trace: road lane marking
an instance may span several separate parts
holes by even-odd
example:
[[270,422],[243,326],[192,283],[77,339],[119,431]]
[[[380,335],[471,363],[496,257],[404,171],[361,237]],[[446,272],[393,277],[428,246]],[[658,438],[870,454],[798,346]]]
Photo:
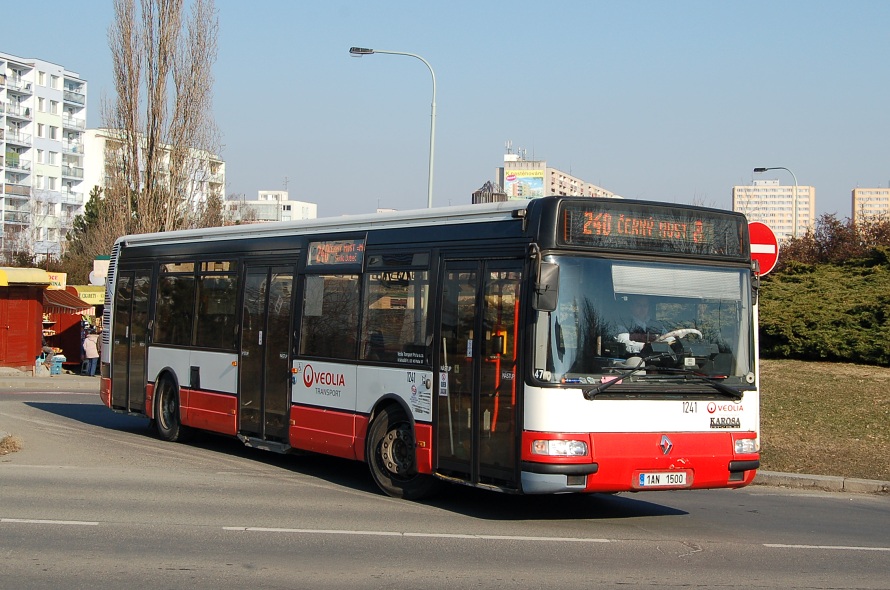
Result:
[[93,526],[98,526],[100,522],[86,521],[73,521],[59,520],[37,519],[0,518],[0,523],[36,524],[72,525]]
[[420,537],[450,539],[501,540],[516,541],[557,542],[596,543],[611,543],[609,539],[589,538],[558,537],[519,536],[501,535],[469,534],[431,533],[421,533],[385,531],[337,530],[258,527],[222,527],[227,531],[250,532],[261,532],[338,535],[373,536],[411,537]]
[[774,548],[810,549],[823,550],[834,550],[857,551],[871,551],[890,552],[890,547],[876,547],[854,546],[839,546],[817,545],[787,544],[764,544],[765,547]]

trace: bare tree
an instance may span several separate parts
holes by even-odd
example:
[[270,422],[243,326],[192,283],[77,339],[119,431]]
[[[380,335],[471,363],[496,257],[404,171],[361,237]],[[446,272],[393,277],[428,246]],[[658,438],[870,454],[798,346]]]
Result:
[[219,148],[219,134],[212,117],[212,69],[217,53],[218,18],[213,0],[192,0],[190,14],[184,14],[185,0],[114,0],[115,19],[109,30],[109,40],[113,61],[115,97],[112,103],[103,105],[103,119],[109,135],[106,157],[108,163],[104,213],[117,234],[165,231],[201,225],[203,205],[211,172],[209,164]]

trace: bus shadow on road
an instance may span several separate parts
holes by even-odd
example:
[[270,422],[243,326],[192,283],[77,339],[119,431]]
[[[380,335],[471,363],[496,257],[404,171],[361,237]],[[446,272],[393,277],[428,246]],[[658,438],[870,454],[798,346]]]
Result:
[[74,420],[90,425],[117,431],[138,433],[147,431],[149,420],[143,417],[112,412],[102,405],[49,402],[25,402],[27,406],[59,416]]
[[[685,511],[644,499],[640,495],[580,494],[540,495],[513,495],[450,484],[442,489],[439,495],[423,503],[442,509],[485,520],[509,521],[518,520],[605,520],[646,517],[681,516],[688,515]],[[657,499],[650,495],[648,499]]]
[[[419,503],[439,509],[485,520],[501,521],[590,519],[603,520],[648,517],[682,516],[688,513],[656,501],[669,498],[656,493],[643,495],[631,494],[610,495],[604,494],[523,495],[506,494],[454,484],[443,484],[438,494]],[[184,446],[232,457],[238,457],[327,482],[349,490],[383,496],[373,481],[365,463],[312,453],[278,454],[247,447],[235,438],[207,433],[195,433]],[[44,402],[28,402],[27,405],[36,409],[93,426],[157,440],[154,430],[149,428],[149,420],[143,417],[115,413],[100,405]]]

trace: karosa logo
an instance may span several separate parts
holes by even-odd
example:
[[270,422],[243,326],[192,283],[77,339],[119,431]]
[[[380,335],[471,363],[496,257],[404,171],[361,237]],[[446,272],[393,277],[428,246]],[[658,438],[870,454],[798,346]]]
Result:
[[311,387],[314,385],[323,385],[345,387],[345,375],[326,371],[316,372],[308,363],[303,370],[303,381],[306,388]]

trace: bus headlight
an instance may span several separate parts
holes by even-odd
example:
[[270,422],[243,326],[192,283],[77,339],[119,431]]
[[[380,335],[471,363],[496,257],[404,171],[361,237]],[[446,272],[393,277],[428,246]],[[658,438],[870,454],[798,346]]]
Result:
[[588,446],[586,442],[578,440],[534,440],[532,443],[532,454],[551,456],[584,456],[588,454]]
[[757,439],[746,438],[744,439],[738,439],[734,440],[735,454],[750,454],[758,452]]

